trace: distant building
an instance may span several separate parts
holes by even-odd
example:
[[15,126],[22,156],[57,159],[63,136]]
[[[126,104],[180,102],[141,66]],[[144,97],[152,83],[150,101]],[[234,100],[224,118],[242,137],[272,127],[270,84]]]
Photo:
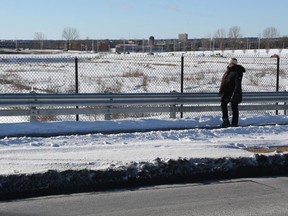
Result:
[[115,47],[116,52],[120,53],[124,52],[122,53],[138,52],[139,52],[139,51],[141,47],[136,44],[133,44],[123,43],[121,44],[117,44]]
[[179,45],[178,43],[179,49],[179,50],[186,51],[188,39],[188,34],[186,33],[181,33],[178,35]]
[[183,43],[186,43],[188,39],[188,34],[186,33],[180,33],[178,36],[178,40]]
[[2,48],[15,49],[16,47],[16,41],[10,40],[0,40],[0,48]]

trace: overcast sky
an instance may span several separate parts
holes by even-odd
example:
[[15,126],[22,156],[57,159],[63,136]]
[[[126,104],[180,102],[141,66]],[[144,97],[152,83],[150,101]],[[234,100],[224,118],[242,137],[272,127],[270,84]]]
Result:
[[62,30],[67,27],[76,28],[80,33],[80,38],[84,39],[88,38],[93,39],[148,39],[150,35],[158,39],[163,39],[178,38],[178,33],[187,33],[189,38],[194,38],[211,37],[219,29],[225,29],[226,34],[232,26],[239,26],[241,30],[240,32],[243,37],[257,37],[262,34],[266,27],[274,27],[278,30],[281,36],[288,36],[287,14],[288,0],[267,1],[259,0],[240,0],[236,1],[226,0],[80,0],[0,0],[1,5],[0,22],[0,39],[34,39],[35,32],[41,32],[45,35],[47,39],[62,39]]

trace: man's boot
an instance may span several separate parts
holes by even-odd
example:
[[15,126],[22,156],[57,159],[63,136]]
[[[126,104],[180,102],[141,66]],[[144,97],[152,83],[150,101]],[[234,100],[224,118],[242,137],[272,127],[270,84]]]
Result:
[[223,122],[221,126],[222,127],[227,128],[225,127],[230,127],[230,124],[229,119],[223,119]]

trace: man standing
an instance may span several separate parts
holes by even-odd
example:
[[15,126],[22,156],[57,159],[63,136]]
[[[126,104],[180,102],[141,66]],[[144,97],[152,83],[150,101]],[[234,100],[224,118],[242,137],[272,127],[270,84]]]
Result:
[[221,97],[221,102],[222,118],[223,122],[221,126],[224,127],[229,127],[230,125],[227,106],[231,101],[232,115],[232,124],[233,128],[238,126],[239,115],[238,104],[241,103],[242,99],[242,81],[243,73],[246,71],[244,67],[240,65],[238,65],[237,60],[236,58],[230,58],[228,62],[228,64],[227,69],[222,78],[221,84],[219,92]]

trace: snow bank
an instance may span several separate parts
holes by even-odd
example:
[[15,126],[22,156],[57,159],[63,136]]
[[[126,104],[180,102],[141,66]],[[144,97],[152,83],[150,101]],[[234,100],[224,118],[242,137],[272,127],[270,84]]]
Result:
[[134,187],[154,184],[159,184],[193,182],[215,179],[263,176],[267,175],[271,176],[276,175],[287,175],[288,161],[288,154],[278,154],[270,156],[260,155],[256,154],[255,157],[247,158],[223,158],[215,159],[211,158],[193,159],[183,159],[163,161],[159,158],[155,159],[154,162],[134,162],[121,167],[115,168],[111,167],[105,170],[69,170],[61,172],[53,170],[50,170],[45,173],[40,174],[0,176],[0,200],[47,195],[51,195],[80,192],[89,192],[98,190],[127,187]]

